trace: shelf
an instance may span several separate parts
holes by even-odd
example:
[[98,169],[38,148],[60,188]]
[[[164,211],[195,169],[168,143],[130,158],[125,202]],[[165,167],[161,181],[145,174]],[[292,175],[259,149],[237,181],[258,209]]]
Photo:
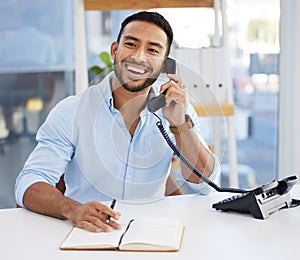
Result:
[[156,8],[169,8],[190,7],[205,7],[209,8],[213,7],[213,0],[154,0],[150,1],[130,0],[111,0],[107,1],[99,0],[84,0],[84,6],[85,10],[101,10],[105,11],[116,10],[125,10],[138,9],[142,10]]
[[232,116],[234,113],[234,105],[232,104],[219,104],[215,105],[192,105],[199,116]]

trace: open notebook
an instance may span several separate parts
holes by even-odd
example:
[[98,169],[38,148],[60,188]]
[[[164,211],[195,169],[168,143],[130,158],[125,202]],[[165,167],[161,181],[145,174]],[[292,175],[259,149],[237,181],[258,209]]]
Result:
[[179,251],[184,231],[184,227],[178,220],[169,218],[152,218],[135,219],[130,220],[128,223],[122,225],[122,230],[114,230],[110,232],[103,232],[97,233],[91,232],[74,226],[60,247],[63,250],[111,250],[134,251]]

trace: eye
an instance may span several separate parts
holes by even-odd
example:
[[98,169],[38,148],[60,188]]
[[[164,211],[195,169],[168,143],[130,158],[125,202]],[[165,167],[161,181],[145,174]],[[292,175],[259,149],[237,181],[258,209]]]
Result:
[[158,50],[153,48],[149,48],[148,51],[151,53],[155,54],[159,54],[159,51]]
[[125,42],[124,44],[126,47],[133,48],[137,46],[132,42]]

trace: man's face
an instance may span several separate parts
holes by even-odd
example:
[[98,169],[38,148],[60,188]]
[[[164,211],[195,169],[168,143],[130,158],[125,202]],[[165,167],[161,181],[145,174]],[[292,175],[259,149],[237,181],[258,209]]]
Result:
[[162,29],[155,25],[147,22],[138,21],[134,21],[128,24],[127,24],[121,36],[119,44],[116,42],[113,43],[111,49],[111,53],[115,63],[115,74],[123,87],[132,92],[141,91],[154,83],[161,71],[167,49],[167,36]]

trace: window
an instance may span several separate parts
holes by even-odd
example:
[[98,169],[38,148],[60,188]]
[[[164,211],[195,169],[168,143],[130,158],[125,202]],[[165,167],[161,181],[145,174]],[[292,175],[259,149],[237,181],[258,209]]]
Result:
[[36,146],[35,135],[37,130],[44,120],[51,108],[60,100],[68,95],[73,94],[73,75],[74,71],[73,64],[73,47],[72,0],[56,0],[49,2],[34,0],[21,1],[2,1],[0,8],[0,162],[2,169],[0,175],[0,208],[11,207],[15,206],[13,191],[15,179],[32,149]]

